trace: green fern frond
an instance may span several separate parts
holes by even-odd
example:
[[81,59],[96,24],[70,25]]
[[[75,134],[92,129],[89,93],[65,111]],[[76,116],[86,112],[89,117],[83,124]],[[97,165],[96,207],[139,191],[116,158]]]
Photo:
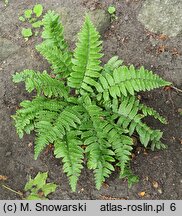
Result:
[[113,98],[121,97],[122,95],[127,96],[128,94],[130,95],[134,95],[136,91],[137,92],[142,91],[147,91],[164,86],[169,85],[171,85],[171,83],[165,81],[157,75],[152,73],[151,71],[146,70],[142,67],[138,70],[136,70],[132,64],[129,68],[125,66],[122,66],[118,68],[113,71],[113,74],[109,73],[102,74],[99,78],[99,87],[97,87],[97,88],[99,95],[98,97],[101,101],[102,97],[105,101],[109,100],[110,96]]
[[[134,96],[126,97],[122,96],[124,97],[121,97],[121,102],[119,103],[117,99],[113,99],[112,103],[111,108],[113,112],[112,119],[116,121],[118,125],[122,126],[122,128],[129,130],[129,134],[130,136],[136,131],[138,134],[141,142],[146,148],[151,140],[152,142],[152,149],[157,146],[158,149],[163,148],[165,148],[165,145],[159,140],[162,138],[162,134],[163,133],[158,130],[154,130],[149,127],[144,123],[140,120],[145,117],[144,116],[144,115],[138,113],[140,109],[140,105],[138,100],[136,100]],[[156,143],[156,145],[153,144]]]
[[68,87],[65,87],[64,83],[61,81],[50,77],[50,75],[45,71],[42,73],[31,70],[24,70],[23,72],[17,73],[13,75],[13,82],[18,83],[24,81],[25,83],[26,89],[28,92],[32,92],[35,88],[39,96],[42,92],[45,96],[49,97],[53,97],[51,96],[58,97],[65,97],[65,99],[68,95]]
[[63,129],[63,128],[65,129],[63,130],[62,130],[62,134],[66,134],[65,133],[64,131],[65,130],[70,132],[71,128],[76,128],[77,126],[77,125],[81,124],[80,118],[81,118],[80,114],[77,111],[77,106],[73,106],[69,105],[70,106],[66,107],[65,108],[59,115],[55,123],[55,127],[60,128],[58,129]]
[[64,30],[62,24],[61,24],[59,15],[52,11],[49,11],[44,17],[43,21],[44,29],[43,33],[42,34],[42,38],[45,40],[35,48],[48,60],[48,62],[53,66],[51,66],[54,71],[52,72],[58,75],[58,78],[63,78],[68,76],[72,70],[72,65],[71,61],[72,55],[70,51],[68,50],[68,46],[64,38]]
[[81,138],[83,139],[84,145],[86,145],[86,147],[85,151],[88,156],[88,160],[87,165],[89,169],[94,169],[96,188],[99,190],[106,177],[108,177],[114,169],[113,165],[111,163],[115,161],[114,157],[114,153],[111,148],[110,150],[111,145],[110,144],[107,140],[108,135],[104,129],[108,123],[103,118],[106,114],[96,105],[92,104],[90,99],[88,97],[84,100],[85,102],[84,107],[87,113],[87,118],[85,118],[85,123],[81,124],[80,130],[82,130],[82,134]]
[[29,134],[34,128],[34,122],[36,118],[39,118],[39,116],[43,111],[48,113],[45,115],[44,116],[44,120],[45,118],[45,117],[50,115],[51,114],[53,116],[52,119],[56,118],[56,115],[58,111],[62,109],[65,104],[64,102],[56,100],[53,100],[47,99],[43,97],[38,97],[31,101],[26,100],[20,103],[20,107],[21,105],[23,108],[16,111],[16,115],[14,115],[12,116],[15,121],[15,126],[18,134],[20,138],[22,138],[24,133],[24,132]]
[[35,159],[36,159],[47,144],[52,143],[52,144],[58,140],[62,140],[66,133],[70,131],[71,131],[72,128],[77,128],[77,125],[81,123],[80,119],[81,117],[79,113],[76,111],[77,107],[75,106],[70,106],[72,105],[65,107],[57,113],[54,117],[54,121],[51,119],[46,118],[47,121],[38,121],[35,125],[35,130],[37,133],[37,138],[36,138],[34,154]]
[[21,137],[23,136],[24,132],[29,133],[34,129],[36,131],[35,152],[35,160],[40,153],[44,148],[44,147],[50,143],[54,143],[58,139],[62,139],[66,131],[70,131],[72,127],[73,128],[77,128],[77,124],[81,124],[80,118],[81,120],[81,114],[77,111],[79,106],[68,104],[65,102],[60,101],[51,99],[47,99],[43,97],[38,97],[31,101],[23,101],[20,105],[24,108],[17,110],[16,115],[13,116],[15,123],[16,128],[19,135]]
[[58,47],[54,46],[51,46],[47,45],[47,42],[43,42],[43,43],[39,45],[36,47],[39,52],[44,56],[51,65],[52,70],[53,68],[53,73],[56,74],[56,78],[64,78],[68,76],[71,73],[72,69],[71,56],[68,52],[64,52],[60,51]]
[[56,46],[58,48],[63,51],[66,51],[68,47],[68,46],[64,38],[64,29],[60,21],[60,16],[53,11],[48,11],[44,17],[42,23],[43,21],[44,32],[43,30],[42,37],[43,39],[48,40],[48,45]]
[[99,35],[88,16],[86,16],[85,22],[83,26],[81,31],[78,36],[79,41],[76,48],[74,53],[74,57],[72,61],[73,63],[73,71],[68,79],[68,85],[73,88],[75,88],[79,90],[81,89],[85,91],[92,92],[93,92],[91,85],[97,85],[95,78],[97,78],[100,76],[100,72],[102,68],[100,65],[100,60],[99,60],[102,56],[101,52],[100,54],[101,48],[101,44],[100,37]]
[[149,116],[147,115],[151,116],[155,117],[154,118],[159,120],[161,123],[166,124],[167,124],[167,120],[162,116],[155,110],[153,108],[149,107],[144,104],[140,104],[139,107],[139,108],[142,112],[144,116]]
[[138,176],[134,175],[131,170],[129,163],[128,165],[123,172],[124,173],[120,173],[120,178],[127,178],[128,182],[128,186],[130,189],[132,185],[137,183],[139,180]]
[[115,155],[113,151],[109,148],[110,146],[109,142],[107,140],[106,135],[108,135],[103,132],[103,128],[105,125],[105,123],[98,119],[93,119],[92,117],[92,135],[88,133],[91,131],[86,130],[85,135],[87,132],[87,136],[83,144],[87,146],[85,151],[88,156],[88,160],[87,165],[89,169],[93,169],[95,174],[95,178],[96,188],[99,190],[106,177],[110,177],[109,176],[114,169],[113,165],[112,164],[115,160],[113,156]]
[[69,131],[71,132],[66,132],[65,137],[63,140],[64,141],[58,140],[56,141],[54,147],[55,145],[55,148],[54,153],[56,158],[63,158],[63,164],[64,162],[63,170],[67,175],[69,178],[70,184],[72,191],[76,191],[76,187],[78,179],[80,175],[81,171],[83,167],[83,158],[84,158],[83,154],[84,150],[81,147],[82,143],[77,136],[77,131]]
[[34,157],[35,161],[37,159],[39,155],[45,147],[49,144],[51,144],[55,142],[59,137],[60,140],[61,136],[60,131],[55,127],[50,123],[52,122],[42,120],[36,123],[35,122],[35,127],[36,137],[34,147]]
[[[113,151],[109,148],[110,144],[107,141],[106,136],[107,135],[102,132],[102,128],[104,124],[99,124],[98,125],[99,121],[93,120],[92,124],[95,126],[92,130],[93,134],[85,139],[84,144],[87,146],[85,151],[88,155],[88,160],[87,165],[89,169],[94,169],[96,188],[99,189],[107,176],[108,178],[113,170],[114,172],[114,168],[112,164],[115,160],[113,156],[115,155]],[[98,127],[95,127],[97,123]]]
[[118,56],[114,56],[104,65],[103,69],[102,74],[109,73],[113,73],[113,71],[121,66],[123,62],[124,61],[120,60]]
[[[123,173],[127,164],[128,164],[131,159],[131,153],[133,149],[132,144],[133,146],[133,141],[129,136],[122,134],[117,133],[120,131],[113,129],[111,130],[108,135],[110,138],[112,143],[112,147],[114,150],[116,159],[118,160],[118,163],[115,165],[119,166],[121,171],[119,172]],[[114,136],[114,137],[112,136],[113,134]]]
[[117,166],[119,166],[122,174],[125,169],[125,167],[131,159],[131,154],[133,147],[132,148],[133,142],[132,138],[131,138],[124,133],[128,133],[128,131],[124,129],[119,126],[107,116],[106,118],[107,124],[104,125],[103,129],[102,129],[104,134],[107,134],[107,140],[110,144],[112,148],[114,151],[116,160],[118,161]]

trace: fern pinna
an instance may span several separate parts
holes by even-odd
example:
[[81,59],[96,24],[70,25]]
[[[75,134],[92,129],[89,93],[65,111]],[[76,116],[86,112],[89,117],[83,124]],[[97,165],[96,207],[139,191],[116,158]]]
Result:
[[102,66],[101,62],[102,52],[102,44],[99,33],[96,30],[89,17],[86,16],[84,24],[78,36],[78,42],[75,50],[73,53],[69,51],[68,46],[63,36],[63,27],[60,22],[60,18],[56,13],[49,11],[45,16],[43,20],[44,25],[43,38],[43,42],[35,48],[46,58],[51,65],[52,72],[49,74],[45,71],[41,73],[37,71],[27,70],[13,75],[13,81],[17,83],[23,81],[28,92],[37,91],[37,95],[32,101],[26,100],[21,103],[21,109],[17,110],[16,115],[13,116],[18,135],[22,138],[24,133],[29,133],[34,130],[36,134],[34,149],[36,159],[45,147],[50,143],[54,145],[54,153],[56,158],[62,158],[63,164],[63,169],[69,178],[72,190],[75,191],[78,179],[84,164],[84,156],[86,159],[88,168],[94,170],[96,188],[99,189],[104,181],[114,171],[116,166],[120,168],[120,177],[127,177],[129,185],[137,181],[137,177],[133,175],[130,169],[130,163],[133,146],[133,141],[132,137],[134,133],[138,134],[141,144],[152,149],[158,149],[165,148],[165,145],[161,142],[162,132],[149,127],[143,120],[146,116],[150,115],[157,119],[162,123],[166,123],[165,118],[161,116],[157,111],[143,104],[136,98],[136,93],[140,91],[146,91],[171,84],[151,72],[143,68],[135,69],[133,65],[129,67],[122,65],[122,61],[115,56]]

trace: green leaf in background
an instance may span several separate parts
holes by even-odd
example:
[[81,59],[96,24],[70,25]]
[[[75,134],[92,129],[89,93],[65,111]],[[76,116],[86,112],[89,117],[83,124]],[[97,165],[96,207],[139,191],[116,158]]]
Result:
[[53,183],[49,183],[45,184],[42,188],[42,190],[45,196],[46,196],[55,191],[57,187],[57,185]]
[[40,17],[42,14],[43,10],[43,6],[40,4],[36,4],[33,9],[34,14],[35,12],[36,17]]
[[53,183],[46,183],[47,177],[48,177],[48,173],[47,172],[41,173],[39,172],[34,179],[31,179],[31,176],[29,180],[26,184],[24,188],[24,190],[29,192],[29,195],[25,198],[28,200],[45,200],[47,199],[46,196],[55,191],[57,187],[57,185]]
[[24,11],[24,14],[25,18],[29,19],[30,17],[31,19],[32,11],[31,9],[28,9]]
[[9,0],[4,0],[5,7],[6,6],[9,4]]
[[38,189],[42,187],[46,184],[46,180],[48,176],[48,173],[47,172],[43,173],[40,173],[40,171],[34,179],[34,185],[38,185],[37,186]]
[[20,21],[25,22],[25,18],[22,16],[20,16],[19,19]]
[[30,178],[32,177],[30,177],[28,182],[26,184],[24,189],[26,190],[26,191],[31,189],[34,185],[34,180]]
[[25,38],[31,37],[32,36],[32,32],[31,28],[23,28],[21,32],[22,36]]
[[42,21],[38,21],[32,24],[33,29],[34,28],[38,28],[42,26],[43,25]]
[[29,19],[29,23],[33,23],[37,21],[37,18],[33,17],[34,18]]
[[111,14],[111,15],[115,13],[116,10],[114,6],[109,6],[108,9],[109,14]]

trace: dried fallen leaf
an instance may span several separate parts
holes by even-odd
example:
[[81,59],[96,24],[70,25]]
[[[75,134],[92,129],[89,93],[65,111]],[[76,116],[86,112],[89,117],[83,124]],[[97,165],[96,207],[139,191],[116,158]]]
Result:
[[165,86],[164,89],[164,91],[171,91],[172,89],[172,87],[170,86]]
[[148,155],[148,153],[146,149],[144,149],[143,153],[144,155]]
[[132,135],[133,145],[136,146],[137,146],[137,138],[133,136]]
[[182,108],[178,108],[178,112],[181,113],[182,113]]
[[164,52],[168,49],[163,45],[160,45],[157,49],[157,54],[159,54]]
[[5,181],[9,178],[8,177],[3,175],[0,175],[0,180]]
[[54,74],[49,75],[52,77],[50,78],[55,78],[57,76]]
[[34,145],[33,144],[31,141],[28,145],[29,149],[30,148]]
[[107,183],[103,183],[102,185],[104,189],[108,189],[109,187],[109,185]]
[[53,145],[51,144],[49,144],[46,149],[45,151],[45,155],[47,155],[51,152],[53,151]]
[[164,40],[168,39],[167,35],[163,34],[160,34],[159,37],[159,39],[164,41]]
[[143,192],[140,192],[137,194],[141,197],[145,196],[146,192],[142,191]]
[[153,181],[152,184],[155,189],[156,189],[160,186],[159,185],[157,181]]
[[44,196],[44,192],[43,191],[39,191],[38,194],[41,198],[42,197]]
[[162,190],[160,189],[158,189],[158,191],[161,195],[162,194]]
[[137,147],[136,150],[136,154],[141,154],[143,152],[143,148],[141,147]]
[[144,179],[144,180],[149,181],[149,177],[147,175]]
[[176,49],[178,48],[173,48],[171,51],[173,56],[179,56],[180,54],[178,50]]
[[137,156],[133,153],[131,155],[132,160],[133,159]]
[[143,96],[139,95],[136,97],[140,100],[143,98],[141,97]]

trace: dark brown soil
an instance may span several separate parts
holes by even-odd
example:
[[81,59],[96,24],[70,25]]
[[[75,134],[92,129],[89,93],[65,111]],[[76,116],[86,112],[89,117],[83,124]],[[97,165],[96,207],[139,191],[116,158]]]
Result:
[[[0,181],[0,199],[21,199],[18,195],[2,187],[3,184],[17,191],[22,191],[29,175],[35,176],[38,171],[49,171],[49,180],[59,184],[58,190],[50,196],[50,199],[110,199],[114,198],[123,199],[182,199],[182,159],[181,155],[182,147],[182,117],[177,110],[182,107],[182,102],[180,93],[170,89],[160,89],[149,93],[141,94],[142,101],[155,108],[168,119],[168,124],[163,126],[151,118],[145,119],[152,128],[158,128],[164,131],[164,143],[168,144],[168,149],[164,151],[157,151],[153,152],[149,150],[144,151],[139,144],[134,153],[134,157],[132,161],[132,168],[134,172],[140,179],[139,183],[128,189],[126,181],[118,179],[118,172],[113,173],[103,186],[99,192],[95,189],[92,172],[84,169],[79,181],[77,192],[71,192],[66,175],[62,171],[59,160],[55,159],[52,154],[42,153],[38,160],[33,160],[33,147],[30,147],[34,139],[34,135],[26,136],[20,141],[15,131],[11,117],[15,112],[19,104],[19,102],[30,97],[25,91],[23,84],[16,86],[12,83],[11,76],[16,71],[20,71],[27,68],[41,70],[48,68],[48,64],[39,56],[34,47],[39,39],[33,38],[25,43],[20,34],[20,28],[21,24],[18,20],[18,16],[24,9],[34,5],[36,1],[26,1],[11,0],[6,8],[0,1],[0,36],[9,40],[17,46],[16,52],[11,54],[0,62],[0,81],[1,79],[0,98],[0,174],[8,177],[7,181]],[[182,67],[181,63],[182,43],[181,36],[170,39],[147,31],[137,20],[137,16],[143,0],[124,0],[122,1],[112,0],[101,1],[91,0],[67,1],[65,0],[60,3],[65,7],[75,7],[76,11],[81,6],[91,10],[103,7],[106,11],[109,4],[114,4],[117,10],[117,19],[110,23],[109,27],[102,36],[104,47],[104,62],[114,55],[118,55],[123,60],[125,64],[133,64],[137,67],[142,65],[167,79],[176,83],[173,73],[178,72]],[[47,9],[54,9],[58,0],[51,0],[47,1],[39,0]],[[139,192],[145,192],[144,196]]]

